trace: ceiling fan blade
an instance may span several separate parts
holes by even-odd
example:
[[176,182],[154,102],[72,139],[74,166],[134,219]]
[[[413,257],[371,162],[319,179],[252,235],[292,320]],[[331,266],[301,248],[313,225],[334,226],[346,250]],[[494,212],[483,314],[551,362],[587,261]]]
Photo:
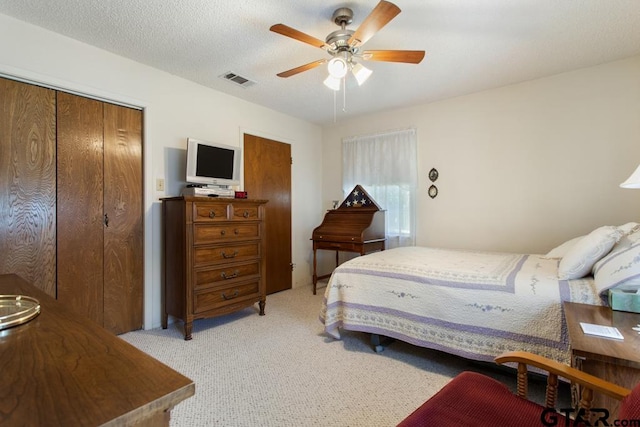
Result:
[[327,59],[321,59],[292,69],[277,74],[277,76],[285,78],[292,76],[297,74],[314,68],[327,62]]
[[363,59],[371,61],[399,62],[417,64],[421,62],[425,55],[425,51],[409,50],[367,50],[362,53]]
[[358,46],[363,44],[367,41],[378,31],[382,28],[396,16],[400,13],[401,9],[391,2],[382,0],[378,4],[362,23],[356,31],[351,37],[348,42],[350,46]]
[[325,49],[328,47],[325,42],[321,40],[309,35],[292,28],[283,24],[276,24],[272,26],[271,25],[270,30],[274,32],[294,39],[308,44],[317,47]]

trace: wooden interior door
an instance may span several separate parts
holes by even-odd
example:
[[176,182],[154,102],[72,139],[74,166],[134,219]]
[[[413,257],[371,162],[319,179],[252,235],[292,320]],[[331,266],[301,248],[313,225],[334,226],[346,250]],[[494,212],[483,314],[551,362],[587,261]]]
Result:
[[104,107],[104,214],[109,221],[104,228],[104,327],[117,334],[142,328],[143,298],[143,263],[142,160],[142,111],[106,103]]
[[292,288],[291,198],[291,145],[248,134],[244,134],[244,190],[248,192],[249,198],[269,200],[265,206],[266,252],[266,289],[268,294]]
[[57,257],[58,263],[57,286],[57,299],[78,313],[82,313],[103,326],[104,317],[103,284],[104,271],[103,260],[104,241],[103,190],[104,175],[103,170],[103,102],[61,92],[57,93],[57,124],[58,128],[57,153],[58,174],[57,197]]
[[32,85],[0,78],[0,274],[14,273],[55,298],[56,286],[56,202],[55,91]]

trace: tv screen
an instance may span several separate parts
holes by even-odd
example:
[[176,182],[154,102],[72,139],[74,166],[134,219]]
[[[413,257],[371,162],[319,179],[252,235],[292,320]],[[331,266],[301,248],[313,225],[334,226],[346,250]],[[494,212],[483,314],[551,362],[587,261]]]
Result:
[[214,178],[233,179],[233,170],[235,151],[227,149],[200,144],[197,146],[196,169],[196,176]]
[[186,182],[193,184],[209,185],[220,186],[235,186],[240,185],[241,149],[237,147],[230,146],[188,138],[187,153]]

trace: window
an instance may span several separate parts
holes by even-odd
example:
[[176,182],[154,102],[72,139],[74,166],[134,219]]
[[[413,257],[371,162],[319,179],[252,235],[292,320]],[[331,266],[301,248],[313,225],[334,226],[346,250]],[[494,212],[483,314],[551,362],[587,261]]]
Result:
[[357,184],[361,185],[378,204],[385,210],[387,242],[387,248],[415,245],[415,196],[417,185],[417,146],[415,128],[373,135],[352,137],[343,139],[343,191],[346,196]]

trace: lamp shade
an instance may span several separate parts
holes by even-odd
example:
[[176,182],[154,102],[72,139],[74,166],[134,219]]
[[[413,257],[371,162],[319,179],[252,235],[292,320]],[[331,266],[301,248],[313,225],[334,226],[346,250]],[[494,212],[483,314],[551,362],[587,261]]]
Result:
[[638,166],[636,170],[633,173],[627,180],[620,184],[620,187],[623,188],[636,189],[640,189],[640,166]]
[[372,70],[369,69],[363,66],[359,63],[355,63],[355,64],[352,69],[352,73],[356,79],[358,84],[358,85],[362,85],[369,77],[372,73]]
[[334,77],[330,75],[323,81],[324,85],[331,89],[335,91],[339,91],[341,87],[341,85],[342,79]]

